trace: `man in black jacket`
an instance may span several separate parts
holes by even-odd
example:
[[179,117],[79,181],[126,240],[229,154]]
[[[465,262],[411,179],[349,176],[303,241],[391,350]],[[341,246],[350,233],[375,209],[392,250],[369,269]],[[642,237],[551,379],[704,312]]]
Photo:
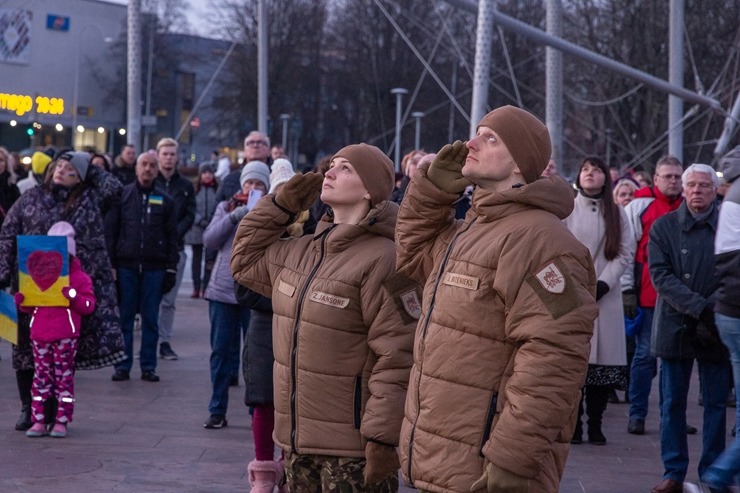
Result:
[[157,158],[159,169],[159,173],[155,181],[174,201],[176,214],[178,250],[179,258],[176,269],[177,269],[176,281],[172,289],[164,293],[160,307],[159,322],[159,356],[164,359],[171,360],[176,360],[178,356],[171,347],[170,342],[173,330],[176,298],[185,268],[186,256],[184,249],[184,237],[194,222],[196,207],[196,199],[192,182],[179,174],[176,169],[178,158],[177,154],[178,144],[173,138],[163,138],[157,144]]
[[660,444],[664,468],[663,481],[653,489],[651,493],[681,493],[689,464],[686,415],[687,398],[694,360],[698,361],[701,394],[703,401],[703,447],[698,467],[699,477],[725,448],[726,406],[730,373],[728,354],[718,335],[713,310],[718,284],[715,274],[714,244],[719,212],[715,203],[718,179],[713,169],[705,164],[693,164],[684,171],[682,178],[685,199],[679,208],[657,219],[650,230],[648,248],[648,262],[651,279],[658,295],[653,324],[652,354],[661,359],[660,377],[661,411]]
[[138,157],[135,169],[137,181],[124,187],[120,204],[114,204],[106,218],[106,226],[109,252],[117,277],[120,315],[127,359],[116,365],[112,381],[128,380],[133,361],[133,333],[135,314],[140,312],[142,333],[140,355],[141,379],[156,383],[160,377],[156,374],[159,306],[163,293],[170,291],[175,283],[178,258],[178,241],[175,203],[155,182],[157,174],[157,159],[155,154],[147,152]]

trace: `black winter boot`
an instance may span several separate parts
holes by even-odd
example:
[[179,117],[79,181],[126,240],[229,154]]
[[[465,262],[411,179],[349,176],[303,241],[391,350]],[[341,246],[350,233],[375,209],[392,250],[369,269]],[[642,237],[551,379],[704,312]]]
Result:
[[572,444],[583,444],[583,439],[582,416],[584,411],[583,406],[583,391],[581,391],[581,399],[579,403],[578,415],[574,432],[573,436],[570,442]]
[[607,405],[609,390],[609,386],[587,386],[585,392],[586,408],[586,412],[588,416],[588,442],[595,445],[605,445],[607,441],[601,429],[603,415]]
[[16,373],[17,386],[22,407],[19,419],[18,420],[15,425],[15,430],[21,431],[25,431],[32,426],[31,417],[31,388],[33,380],[33,370],[17,370]]

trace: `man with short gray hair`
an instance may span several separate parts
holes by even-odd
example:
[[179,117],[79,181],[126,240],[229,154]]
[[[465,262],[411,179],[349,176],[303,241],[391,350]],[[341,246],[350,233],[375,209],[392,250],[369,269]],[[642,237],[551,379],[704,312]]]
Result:
[[661,415],[660,439],[661,455],[664,466],[663,481],[653,488],[652,493],[682,493],[689,462],[686,417],[687,399],[694,362],[696,358],[701,383],[700,390],[703,401],[703,448],[698,468],[699,476],[717,459],[725,447],[726,409],[730,372],[728,353],[719,337],[713,311],[718,283],[714,274],[715,264],[713,250],[719,214],[715,201],[719,181],[714,170],[705,164],[693,164],[684,171],[682,178],[685,199],[678,209],[657,219],[651,228],[648,249],[648,263],[652,281],[657,293],[653,327],[652,354],[661,359],[660,372]]

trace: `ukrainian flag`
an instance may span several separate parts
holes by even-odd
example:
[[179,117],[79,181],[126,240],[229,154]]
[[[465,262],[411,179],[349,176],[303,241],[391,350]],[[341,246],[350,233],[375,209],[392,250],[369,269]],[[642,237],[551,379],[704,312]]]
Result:
[[13,344],[17,344],[17,312],[13,296],[8,294],[3,291],[0,291],[0,338],[5,339]]
[[69,262],[66,237],[58,236],[30,236],[21,235],[17,237],[19,277],[19,290],[25,298],[22,306],[69,306],[69,300],[62,295],[62,288],[69,285]]
[[163,205],[163,196],[154,195],[150,195],[149,198],[148,204],[151,205]]

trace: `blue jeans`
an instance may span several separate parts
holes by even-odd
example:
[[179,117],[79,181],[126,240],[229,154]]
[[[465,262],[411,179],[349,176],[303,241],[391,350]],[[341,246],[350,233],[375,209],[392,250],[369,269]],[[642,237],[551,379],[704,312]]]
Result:
[[656,358],[651,355],[651,339],[654,308],[642,308],[644,316],[642,328],[635,338],[635,350],[630,369],[629,396],[630,402],[629,419],[645,420],[648,413],[648,403],[653,379],[657,373]]
[[[668,359],[662,358],[660,371],[661,407],[661,426],[660,430],[661,456],[665,469],[664,478],[683,482],[687,472],[689,461],[686,427],[686,416],[687,400],[694,359]],[[703,402],[702,453],[698,467],[699,477],[703,476],[704,471],[716,460],[725,448],[726,420],[726,409],[730,372],[729,365],[725,362],[720,363],[703,361],[699,361],[698,365],[701,391]]]
[[[734,441],[712,465],[707,468],[702,478],[704,482],[717,489],[731,485],[737,485],[740,472],[740,437],[736,437]],[[740,319],[729,317],[716,313],[715,318],[721,339],[729,351],[733,372],[736,398],[740,398]],[[740,413],[740,407],[736,407],[736,424]]]
[[140,366],[142,371],[155,371],[157,362],[158,326],[157,322],[160,302],[162,297],[162,283],[164,275],[164,270],[156,270],[139,272],[135,269],[119,268],[117,271],[121,327],[124,340],[127,359],[115,366],[116,370],[130,371],[133,363],[133,331],[136,312],[140,313],[141,321],[141,333]]
[[228,392],[234,355],[233,348],[240,347],[242,330],[246,330],[249,324],[250,314],[250,309],[239,305],[214,301],[209,301],[209,311],[211,326],[211,341],[210,374],[212,386],[212,394],[209,405],[209,413],[225,416],[228,405]]

